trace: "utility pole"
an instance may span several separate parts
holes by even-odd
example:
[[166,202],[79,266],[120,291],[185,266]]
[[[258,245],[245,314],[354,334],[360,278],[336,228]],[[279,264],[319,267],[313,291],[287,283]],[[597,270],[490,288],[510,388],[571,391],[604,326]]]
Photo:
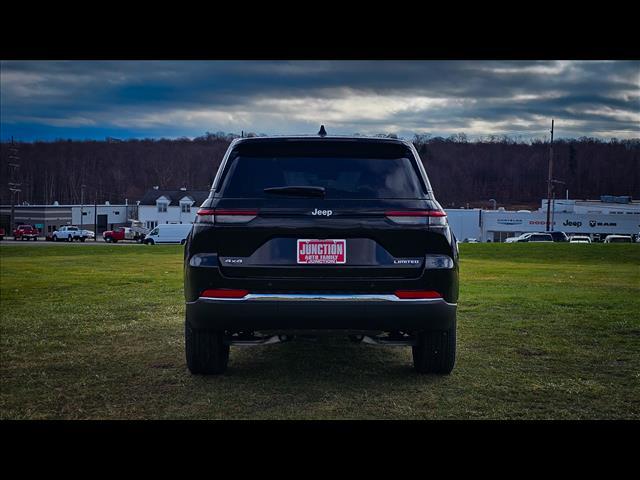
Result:
[[15,143],[12,135],[11,140],[11,145],[9,148],[9,155],[10,179],[8,183],[8,187],[11,194],[10,230],[15,229],[15,194],[21,192],[21,183],[19,183],[19,175],[20,161],[18,153],[18,148]]
[[94,241],[97,241],[98,234],[97,225],[97,191],[96,191],[94,199],[94,231],[95,235],[94,237]]
[[549,163],[548,178],[547,201],[547,208],[546,227],[546,231],[550,231],[551,224],[550,223],[552,186],[553,157],[553,145],[554,125],[554,121],[552,118],[551,135],[550,150]]
[[86,187],[86,185],[82,184],[81,187],[81,211],[80,209],[81,216],[80,214],[81,220],[81,232],[83,229],[83,215],[84,195],[84,191]]
[[554,225],[555,211],[555,199],[556,195],[555,192],[555,188],[554,187],[552,194],[552,206],[551,221],[551,225]]

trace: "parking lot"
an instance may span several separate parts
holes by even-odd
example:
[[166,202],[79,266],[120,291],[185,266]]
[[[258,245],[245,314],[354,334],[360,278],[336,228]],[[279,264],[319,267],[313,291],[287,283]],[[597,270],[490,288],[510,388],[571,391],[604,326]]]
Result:
[[15,240],[5,237],[0,243],[0,247],[4,245],[40,246],[55,245],[81,245],[85,246],[94,245],[113,245],[117,246],[124,245],[142,245],[132,241],[112,243],[107,243],[101,238],[96,241],[92,240],[87,240],[84,242],[77,241],[69,242],[60,242],[46,241],[44,237],[39,237],[37,241],[31,240]]

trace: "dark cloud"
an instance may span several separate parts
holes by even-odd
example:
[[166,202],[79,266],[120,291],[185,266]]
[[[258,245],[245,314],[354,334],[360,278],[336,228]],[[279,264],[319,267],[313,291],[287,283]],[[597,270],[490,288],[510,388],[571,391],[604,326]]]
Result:
[[538,137],[546,135],[550,118],[555,118],[560,134],[565,136],[640,137],[640,62],[490,61],[193,61],[25,62],[13,61],[1,63],[0,82],[2,139],[13,135],[22,139],[69,137],[101,138],[108,134],[124,137],[169,136],[196,136],[208,131],[254,131],[274,134],[314,132],[322,121],[332,132],[340,134],[394,132],[406,137],[418,132],[439,135],[464,132],[471,136],[493,134],[516,134]]

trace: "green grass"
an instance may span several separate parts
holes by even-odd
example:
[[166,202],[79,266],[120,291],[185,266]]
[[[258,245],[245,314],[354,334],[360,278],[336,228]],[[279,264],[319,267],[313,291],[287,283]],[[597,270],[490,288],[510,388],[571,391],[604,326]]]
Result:
[[315,343],[300,341],[262,347],[232,347],[228,375],[216,377],[191,376],[186,369],[183,347],[182,247],[174,246],[90,246],[84,245],[0,246],[0,419],[168,418],[259,419],[571,419],[640,418],[640,245],[500,244],[466,244],[461,246],[461,292],[458,321],[458,361],[451,376],[420,376],[412,370],[410,349],[351,344],[346,338],[324,338]]

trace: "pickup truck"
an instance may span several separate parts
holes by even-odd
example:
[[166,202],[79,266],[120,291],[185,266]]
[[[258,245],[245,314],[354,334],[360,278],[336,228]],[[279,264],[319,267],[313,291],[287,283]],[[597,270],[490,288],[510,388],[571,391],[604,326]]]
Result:
[[129,227],[117,227],[112,230],[103,232],[103,237],[105,242],[110,243],[116,243],[119,241],[128,240],[132,240],[140,243],[144,240],[145,234],[135,230]]
[[32,239],[36,241],[39,234],[38,229],[31,225],[20,225],[13,230],[14,240],[28,240]]
[[87,230],[83,230],[76,226],[63,226],[56,230],[52,234],[52,241],[66,241],[70,242],[75,240],[79,240],[83,242],[88,238],[94,238],[95,236],[94,232]]

